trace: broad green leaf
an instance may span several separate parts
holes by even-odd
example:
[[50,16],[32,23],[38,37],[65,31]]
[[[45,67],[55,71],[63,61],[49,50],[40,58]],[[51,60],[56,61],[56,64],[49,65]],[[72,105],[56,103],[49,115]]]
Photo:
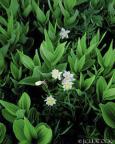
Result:
[[0,53],[0,75],[1,75],[5,68],[5,61],[4,57],[2,53]]
[[36,66],[40,66],[41,68],[41,63],[38,53],[37,49],[35,52],[35,57],[34,55],[33,61],[35,65]]
[[35,66],[33,70],[32,78],[33,77],[37,77],[37,79],[40,79],[41,77],[41,67],[37,66]]
[[24,85],[30,85],[34,86],[36,81],[40,80],[39,77],[34,77],[30,76],[28,77],[27,77],[23,79],[20,81],[19,80],[19,84]]
[[52,131],[50,127],[46,124],[45,123],[41,123],[37,125],[36,128],[37,133],[38,137],[37,136],[38,142],[40,144],[49,144],[51,142],[52,138]]
[[58,65],[57,64],[56,69],[58,69],[60,71],[64,71],[66,69],[67,65],[67,63],[62,63]]
[[65,8],[69,10],[69,11],[74,8],[74,7],[76,4],[76,0],[70,0],[72,1],[68,0],[65,0],[64,3]]
[[86,32],[80,40],[80,42],[82,49],[82,50],[84,54],[87,48],[86,41],[86,40]]
[[54,54],[54,58],[52,62],[53,65],[55,65],[59,62],[62,57],[64,53],[65,47],[65,43],[61,43],[63,44],[59,44],[56,49]]
[[19,111],[18,109],[16,113],[17,119],[23,119],[25,115],[25,110],[23,109],[19,109]]
[[9,11],[13,13],[14,16],[16,16],[19,9],[19,5],[18,0],[11,0],[10,7],[9,6]]
[[106,89],[107,85],[106,81],[105,81],[104,77],[100,76],[98,80],[97,81],[96,86],[96,90],[98,97],[99,95],[102,96],[103,95],[103,91]]
[[32,107],[29,111],[28,115],[28,119],[29,119],[31,123],[33,123],[37,122],[38,124],[39,120],[39,117],[40,115],[36,108]]
[[4,58],[6,56],[8,52],[9,44],[4,45],[1,49],[0,47],[0,52],[3,56]]
[[106,124],[112,128],[115,128],[115,103],[113,102],[109,102],[105,104],[100,104],[100,106],[103,118]]
[[31,102],[29,95],[25,92],[24,92],[18,102],[19,107],[27,111],[28,112],[30,108]]
[[0,99],[0,104],[10,113],[14,116],[16,115],[16,111],[20,108],[16,105],[12,104],[12,103],[1,100]]
[[26,17],[29,15],[32,10],[32,7],[30,3],[24,10],[23,15]]
[[50,38],[46,30],[44,30],[45,38],[45,40],[47,47],[48,50],[53,53],[54,52],[54,48],[51,40],[50,39]]
[[95,79],[95,75],[92,76],[92,77],[85,80],[84,84],[85,90],[88,90],[91,86],[93,83]]
[[32,5],[33,11],[35,11],[37,19],[41,24],[44,24],[46,20],[46,17],[44,13],[40,8],[39,5],[34,1],[36,0],[32,0]]
[[20,120],[22,119],[18,120],[15,120],[13,124],[13,130],[16,137],[20,142],[26,140],[26,138],[24,134],[24,120]]
[[69,18],[65,18],[65,19],[64,23],[66,27],[66,25],[69,26],[74,25],[74,24],[76,21],[77,16],[78,18],[79,12],[77,9],[74,14],[75,15],[73,15]]
[[37,134],[36,130],[29,121],[28,119],[24,118],[24,133],[27,140],[30,141],[33,139],[31,138],[37,139]]
[[81,41],[80,38],[78,40],[76,52],[79,58],[80,57],[83,55],[83,50],[81,45]]
[[103,94],[103,99],[106,100],[115,100],[115,88],[109,88],[111,89],[106,89]]
[[34,63],[30,57],[23,54],[22,52],[18,51],[18,52],[20,56],[21,63],[27,68],[31,70],[33,70],[34,66]]
[[86,51],[85,55],[89,55],[92,51],[96,49],[97,43],[95,43],[91,45]]
[[12,12],[10,16],[8,16],[8,24],[7,31],[9,35],[13,32],[14,28],[14,23],[13,19],[14,21],[13,17]]
[[81,72],[80,74],[80,78],[79,83],[80,90],[84,84],[84,76]]
[[77,70],[78,72],[82,71],[83,68],[85,64],[85,59],[86,61],[85,56],[86,55],[83,55],[78,62],[77,66]]
[[6,128],[4,124],[2,123],[0,123],[0,144],[2,144],[3,141],[5,137],[6,132]]
[[115,55],[113,51],[113,42],[111,42],[109,49],[106,53],[103,58],[104,66],[107,67],[112,66],[114,62],[114,59]]
[[70,13],[65,9],[62,3],[62,1],[59,1],[59,5],[62,13],[65,18],[69,18],[70,17]]
[[10,68],[11,70],[11,74],[13,75],[14,79],[18,80],[19,76],[19,70],[15,64],[11,62]]
[[90,46],[94,45],[95,43],[97,47],[97,44],[98,46],[100,36],[100,32],[98,31],[91,40],[90,42]]
[[16,118],[16,114],[15,116],[10,113],[5,109],[2,110],[2,115],[8,122],[13,123]]

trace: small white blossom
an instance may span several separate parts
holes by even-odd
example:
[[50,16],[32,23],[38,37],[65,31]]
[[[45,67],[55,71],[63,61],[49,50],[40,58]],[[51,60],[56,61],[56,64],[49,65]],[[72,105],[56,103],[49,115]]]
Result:
[[64,90],[68,90],[72,89],[73,82],[75,79],[74,80],[74,75],[72,74],[68,71],[64,71],[63,76],[64,77],[62,81],[62,83]]
[[61,74],[63,73],[58,71],[60,70],[54,69],[54,71],[53,69],[51,73],[53,78],[56,79],[61,80]]
[[62,83],[64,90],[68,90],[72,89],[72,87],[73,83],[69,81],[62,81]]
[[74,80],[74,75],[69,72],[70,71],[66,71],[63,73],[63,77],[67,80],[70,81],[74,81],[75,79]]
[[66,30],[63,28],[61,28],[60,35],[61,39],[68,38],[68,34],[70,33],[70,30]]
[[54,106],[52,105],[56,104],[56,99],[51,96],[47,97],[44,101],[46,102],[46,105],[50,106]]
[[34,83],[36,84],[34,85],[39,86],[46,83],[45,81],[38,81]]

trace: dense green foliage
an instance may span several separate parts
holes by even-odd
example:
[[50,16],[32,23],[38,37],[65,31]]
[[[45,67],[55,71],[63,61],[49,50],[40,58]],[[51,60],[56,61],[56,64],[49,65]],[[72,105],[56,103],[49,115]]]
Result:
[[109,139],[114,144],[115,142],[115,61],[115,38],[114,34],[115,22],[115,0],[0,0],[0,143],[7,144],[19,143],[24,144],[73,144],[77,143],[79,139]]

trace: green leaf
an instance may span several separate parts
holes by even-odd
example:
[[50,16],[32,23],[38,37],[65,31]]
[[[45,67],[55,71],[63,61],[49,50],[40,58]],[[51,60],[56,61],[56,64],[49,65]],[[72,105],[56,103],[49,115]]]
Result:
[[82,37],[80,41],[80,42],[82,49],[82,50],[84,54],[87,48],[86,41],[86,32]]
[[72,1],[68,0],[65,0],[64,3],[65,8],[69,10],[73,9],[76,4],[76,0],[70,0]]
[[9,122],[13,123],[16,118],[16,116],[15,116],[10,113],[5,109],[3,109],[2,112],[2,116]]
[[38,77],[36,78],[40,80],[41,76],[41,67],[37,66],[35,66],[33,70],[32,78],[33,77]]
[[69,26],[74,25],[74,23],[78,20],[76,20],[79,14],[79,11],[77,9],[74,14],[75,15],[73,15],[69,18],[65,18],[64,20],[64,24],[65,26]]
[[29,15],[32,10],[32,7],[30,3],[24,10],[23,15],[26,17]]
[[14,24],[12,23],[14,23],[13,19],[14,21],[13,17],[12,12],[10,16],[8,16],[8,22],[7,31],[10,36],[13,31],[14,29]]
[[20,120],[22,119],[18,120],[15,120],[13,124],[13,130],[16,137],[19,141],[23,141],[27,139],[26,138],[24,134],[24,120]]
[[39,77],[34,77],[30,76],[28,77],[27,77],[23,79],[20,81],[19,80],[19,84],[24,85],[29,85],[34,86],[36,81],[40,80]]
[[6,128],[4,124],[2,123],[0,123],[0,144],[2,144],[3,141],[5,137],[6,132]]
[[93,83],[95,79],[95,75],[92,76],[92,77],[85,80],[84,84],[85,90],[88,90],[91,86]]
[[46,17],[44,13],[40,8],[39,5],[34,1],[36,0],[32,0],[32,5],[33,11],[35,11],[37,19],[41,24],[44,24],[46,20]]
[[66,69],[67,65],[67,63],[60,63],[62,64],[58,64],[56,67],[56,69],[58,69],[60,71],[64,71]]
[[81,41],[80,38],[78,40],[76,52],[79,58],[80,57],[83,55],[83,50],[81,45]]
[[28,141],[31,141],[33,137],[34,138],[37,139],[37,134],[36,130],[29,121],[28,119],[24,118],[24,132],[25,136]]
[[85,64],[85,59],[86,61],[85,56],[86,55],[83,55],[78,62],[76,66],[78,72],[81,72]]
[[97,79],[96,88],[96,92],[99,97],[99,95],[102,96],[103,95],[103,91],[106,89],[107,85],[106,81],[105,81],[104,77],[100,76],[98,80]]
[[53,65],[55,65],[59,62],[62,57],[64,53],[65,47],[65,43],[61,43],[63,44],[59,44],[56,49],[54,54],[54,58],[52,62]]
[[52,131],[50,127],[46,124],[45,123],[41,123],[37,125],[36,128],[37,133],[38,137],[38,143],[41,144],[49,144],[51,142],[52,138]]
[[9,6],[9,11],[13,13],[14,16],[16,16],[19,8],[19,5],[18,0],[11,0],[10,7]]
[[86,51],[85,55],[89,55],[92,51],[96,49],[97,43],[95,43],[91,45]]
[[45,41],[47,48],[50,52],[54,52],[54,48],[51,40],[50,39],[50,38],[46,30],[44,30],[45,37]]
[[115,58],[114,60],[115,54],[113,50],[113,40],[110,45],[109,49],[106,53],[103,58],[104,66],[107,67],[112,66],[115,60]]
[[29,111],[28,115],[28,119],[29,119],[31,123],[33,123],[37,122],[38,124],[39,120],[39,117],[40,115],[36,108],[32,107]]
[[109,88],[111,89],[106,89],[103,94],[103,99],[106,100],[115,100],[115,88]]
[[18,80],[19,76],[19,70],[15,64],[11,62],[10,68],[11,70],[11,74],[13,75],[14,79]]
[[0,104],[10,113],[14,116],[16,115],[16,111],[20,108],[19,107],[9,102],[8,102],[1,100],[0,99]]
[[4,57],[2,53],[0,53],[0,76],[4,70],[5,66],[5,62]]
[[16,113],[17,119],[23,119],[25,115],[25,110],[23,109],[19,109],[19,111],[18,109]]
[[21,63],[27,68],[31,70],[33,70],[34,66],[34,63],[30,57],[23,54],[22,52],[18,51],[18,52],[20,56]]
[[100,106],[103,118],[106,124],[112,128],[115,128],[115,103],[113,102],[109,102],[105,104],[100,104]]
[[24,92],[18,102],[19,107],[27,111],[28,112],[30,108],[31,104],[31,101],[29,95],[25,92]]
[[45,43],[42,43],[40,47],[40,52],[43,59],[48,66],[51,65],[54,59],[54,56],[52,52],[47,49],[49,48],[47,48]]
[[6,56],[8,51],[9,45],[10,44],[5,44],[7,45],[2,46],[2,48],[0,48],[0,52],[3,56],[4,58]]
[[35,65],[36,66],[40,66],[41,68],[41,63],[38,53],[37,49],[35,52],[35,57],[34,55],[33,61]]

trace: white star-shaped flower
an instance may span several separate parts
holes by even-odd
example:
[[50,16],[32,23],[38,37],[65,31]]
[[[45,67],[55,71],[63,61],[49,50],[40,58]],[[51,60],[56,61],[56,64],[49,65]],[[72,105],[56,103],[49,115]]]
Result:
[[62,84],[64,89],[65,90],[63,91],[68,90],[72,89],[72,87],[73,83],[69,81],[66,81],[65,78],[62,82]]
[[52,105],[56,104],[56,99],[51,96],[47,97],[44,101],[46,102],[46,105],[50,106],[54,106]]
[[60,35],[61,39],[68,38],[69,36],[68,35],[70,32],[70,30],[66,30],[63,28],[61,28]]
[[54,69],[54,71],[53,69],[51,73],[53,78],[56,79],[61,80],[61,74],[63,73],[58,71],[60,70]]
[[63,77],[67,80],[70,81],[74,81],[75,79],[74,80],[74,75],[69,72],[70,71],[66,71],[63,73]]

